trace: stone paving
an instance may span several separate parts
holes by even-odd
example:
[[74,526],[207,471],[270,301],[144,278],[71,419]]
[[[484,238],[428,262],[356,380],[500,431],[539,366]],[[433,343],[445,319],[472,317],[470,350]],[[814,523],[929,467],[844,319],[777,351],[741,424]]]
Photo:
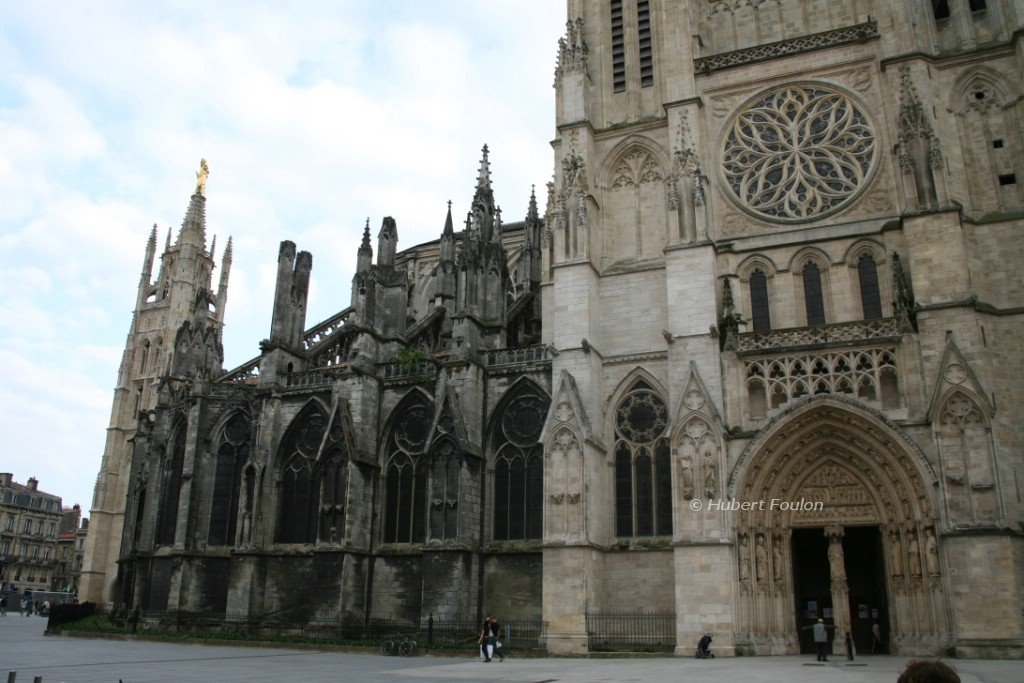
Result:
[[[837,681],[847,683],[895,681],[908,659],[901,657],[863,657],[850,666],[837,662],[817,666],[811,657],[762,657],[704,660],[685,658],[607,659],[517,658],[511,651],[506,662],[485,664],[477,660],[427,656],[408,659],[357,653],[95,639],[44,636],[45,620],[38,617],[20,617],[15,613],[0,619],[0,682],[11,671],[17,671],[17,683],[31,683],[37,675],[46,683],[111,683],[178,682],[257,683],[275,681],[322,681],[364,683],[414,683],[479,681],[507,681],[517,683],[651,683],[689,681],[704,683],[773,682],[789,681],[802,683]],[[951,662],[965,683],[1019,683],[1024,680],[1024,661],[959,660]]]

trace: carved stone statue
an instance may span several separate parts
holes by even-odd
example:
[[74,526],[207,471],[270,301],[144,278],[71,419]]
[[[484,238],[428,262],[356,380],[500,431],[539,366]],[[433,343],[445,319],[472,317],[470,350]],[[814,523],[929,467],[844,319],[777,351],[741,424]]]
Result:
[[937,542],[933,531],[930,528],[926,530],[925,549],[925,554],[926,567],[929,575],[936,576],[940,574],[939,560]]
[[908,545],[909,565],[910,575],[916,577],[921,575],[921,563],[919,542],[916,534],[911,532],[909,535]]
[[782,547],[783,538],[780,534],[773,539],[772,553],[773,565],[773,573],[775,581],[783,581],[784,577],[783,578],[784,563]]
[[758,581],[762,581],[767,579],[768,565],[768,557],[767,548],[765,544],[765,539],[763,535],[758,535],[755,548],[755,556],[756,576]]
[[680,459],[681,486],[683,498],[688,500],[693,497],[693,460],[691,455],[685,446]]
[[197,180],[195,193],[205,197],[205,189],[206,183],[209,173],[209,168],[206,160],[201,158],[200,165],[200,169],[196,173]]
[[714,449],[709,445],[703,449],[702,465],[704,481],[704,492],[706,497],[711,498],[715,498],[717,491],[717,475],[714,454]]
[[828,555],[831,578],[833,582],[842,582],[846,580],[844,556],[841,537],[833,536],[830,540]]
[[739,574],[741,582],[750,580],[750,550],[747,538],[747,534],[740,534],[738,551],[739,561]]
[[891,533],[891,572],[893,576],[901,576],[903,573],[902,548],[900,533],[898,530]]

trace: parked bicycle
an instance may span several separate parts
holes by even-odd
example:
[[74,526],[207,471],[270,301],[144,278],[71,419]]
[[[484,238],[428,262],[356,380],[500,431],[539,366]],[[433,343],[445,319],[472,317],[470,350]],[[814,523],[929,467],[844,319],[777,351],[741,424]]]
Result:
[[396,634],[381,642],[380,651],[383,656],[393,656],[398,655],[408,657],[412,656],[416,653],[417,642],[406,635]]

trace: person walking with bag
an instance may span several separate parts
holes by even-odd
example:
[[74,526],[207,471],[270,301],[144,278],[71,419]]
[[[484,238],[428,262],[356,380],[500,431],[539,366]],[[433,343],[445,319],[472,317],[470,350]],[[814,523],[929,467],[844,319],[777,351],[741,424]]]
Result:
[[502,629],[500,624],[494,616],[491,616],[486,620],[489,625],[490,638],[493,650],[492,655],[495,654],[499,657],[499,662],[504,662],[505,658],[501,645],[500,638]]
[[489,617],[484,620],[482,625],[480,635],[478,641],[483,662],[487,663],[491,661],[491,653],[492,649],[490,641],[490,636]]

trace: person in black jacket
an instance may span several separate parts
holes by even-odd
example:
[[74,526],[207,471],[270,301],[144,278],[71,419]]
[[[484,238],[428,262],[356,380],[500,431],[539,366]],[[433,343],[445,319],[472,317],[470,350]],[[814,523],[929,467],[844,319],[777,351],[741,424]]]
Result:
[[486,628],[489,633],[489,640],[494,654],[498,655],[500,663],[504,661],[505,657],[502,650],[499,638],[502,630],[501,626],[494,616],[489,616],[485,622]]

